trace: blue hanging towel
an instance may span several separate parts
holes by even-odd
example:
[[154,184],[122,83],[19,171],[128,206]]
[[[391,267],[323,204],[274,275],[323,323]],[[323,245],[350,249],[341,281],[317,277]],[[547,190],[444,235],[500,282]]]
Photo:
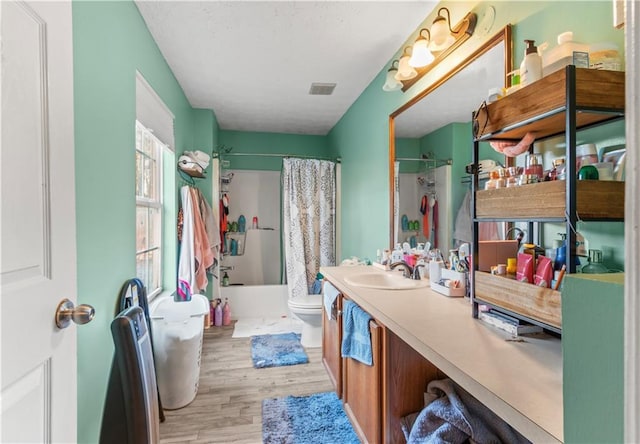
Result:
[[371,337],[369,327],[370,315],[363,310],[354,302],[346,300],[343,306],[343,339],[341,349],[341,353],[342,357],[352,358],[367,365],[373,366]]

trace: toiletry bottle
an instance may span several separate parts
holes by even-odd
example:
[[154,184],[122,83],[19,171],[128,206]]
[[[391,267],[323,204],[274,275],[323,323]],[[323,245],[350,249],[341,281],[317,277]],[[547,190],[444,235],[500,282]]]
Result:
[[222,325],[227,326],[231,324],[231,313],[230,306],[228,300],[228,298],[225,298],[225,302],[223,307],[222,310],[223,314],[222,315]]
[[257,216],[254,216],[252,220],[252,229],[258,229],[258,220]]
[[223,315],[222,302],[220,298],[216,299],[217,303],[215,310],[214,317],[214,325],[217,326],[221,326],[223,321]]
[[229,277],[227,273],[228,272],[225,272],[222,279],[222,286],[228,286],[229,284]]
[[520,66],[520,82],[522,86],[526,86],[542,78],[542,59],[538,52],[533,40],[525,40],[526,45],[524,58]]
[[397,243],[391,255],[391,259],[392,263],[398,262],[402,260],[403,258],[403,252],[401,244]]
[[578,173],[578,180],[599,180],[599,173],[596,167],[592,165],[588,164],[583,164],[580,169]]
[[542,162],[540,154],[536,153],[531,153],[526,156],[526,163],[525,174],[528,175],[536,176],[538,181],[542,181],[544,174]]

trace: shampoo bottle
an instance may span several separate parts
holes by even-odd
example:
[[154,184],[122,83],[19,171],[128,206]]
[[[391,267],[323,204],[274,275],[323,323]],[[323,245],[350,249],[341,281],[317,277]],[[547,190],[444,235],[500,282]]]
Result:
[[526,45],[524,58],[520,66],[520,82],[522,86],[528,85],[542,78],[542,59],[538,52],[533,40],[525,40]]
[[222,303],[221,299],[217,299],[217,304],[215,310],[214,318],[214,322],[215,326],[221,326],[223,323],[223,314]]
[[228,298],[225,298],[225,302],[222,311],[223,311],[222,318],[222,325],[227,326],[231,324],[231,315],[230,306],[228,300]]

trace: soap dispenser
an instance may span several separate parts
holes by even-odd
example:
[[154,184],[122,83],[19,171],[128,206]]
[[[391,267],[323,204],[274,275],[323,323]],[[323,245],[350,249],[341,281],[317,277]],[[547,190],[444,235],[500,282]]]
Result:
[[538,53],[534,40],[525,40],[526,45],[524,58],[520,66],[520,82],[522,86],[528,85],[542,78],[542,58]]

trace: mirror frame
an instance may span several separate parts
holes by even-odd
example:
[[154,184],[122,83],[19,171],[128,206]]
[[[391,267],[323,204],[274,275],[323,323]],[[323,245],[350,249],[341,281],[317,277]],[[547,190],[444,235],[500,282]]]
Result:
[[[394,173],[395,151],[395,118],[442,85],[473,62],[480,56],[501,42],[505,42],[504,67],[504,77],[505,81],[504,86],[508,87],[510,82],[507,76],[513,69],[512,44],[513,46],[512,37],[511,24],[507,25],[453,68],[399,108],[389,115],[389,211],[389,246],[393,250],[394,242],[394,218],[395,196],[394,187],[395,177]],[[474,110],[469,110],[470,114]]]

